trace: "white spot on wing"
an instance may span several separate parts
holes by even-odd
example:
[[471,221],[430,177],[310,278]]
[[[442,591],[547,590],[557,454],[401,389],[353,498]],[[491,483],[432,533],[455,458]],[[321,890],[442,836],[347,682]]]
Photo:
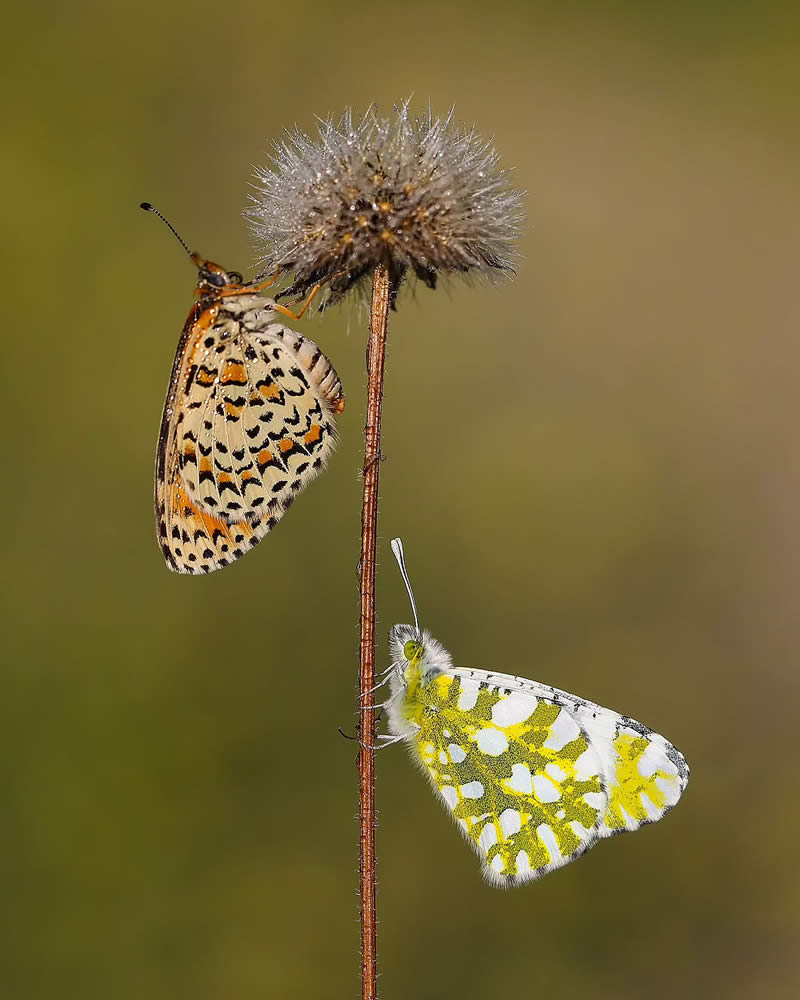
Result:
[[498,756],[507,750],[508,746],[508,740],[505,734],[501,730],[490,728],[478,730],[475,738],[477,745],[482,752],[490,756]]
[[595,753],[590,746],[578,757],[575,763],[575,776],[577,780],[584,781],[598,774],[598,761]]
[[577,820],[572,820],[568,825],[580,840],[584,842],[592,838],[592,832],[586,828]]
[[455,788],[451,786],[445,786],[441,788],[442,796],[447,804],[451,809],[455,808],[458,802],[458,795]]
[[563,856],[552,828],[547,823],[542,823],[535,830],[550,855],[551,862],[556,862],[562,859]]
[[659,776],[654,779],[656,787],[665,795],[667,804],[674,805],[680,796],[680,784],[676,778],[664,778]]
[[559,714],[551,725],[549,734],[543,745],[546,749],[561,750],[564,746],[577,738],[581,733],[580,728],[568,711],[562,708]]
[[528,874],[532,871],[529,857],[526,851],[522,850],[517,854],[515,861],[518,875],[523,876]]
[[493,859],[491,863],[491,867],[495,872],[500,873],[504,871],[504,865],[502,857],[498,853]]
[[474,780],[466,784],[461,785],[460,790],[462,794],[465,798],[478,799],[484,794],[484,786],[480,781]]
[[453,763],[461,763],[466,757],[466,753],[462,747],[456,744],[452,743],[448,745],[448,752]]
[[543,803],[549,803],[557,801],[561,796],[560,789],[546,776],[537,774],[533,776],[532,782],[534,794],[538,800]]
[[474,707],[477,701],[479,690],[479,686],[476,681],[469,679],[461,678],[461,684],[458,703],[458,708],[463,711],[469,711]]
[[640,795],[641,801],[648,818],[655,820],[659,818],[661,814],[661,810],[656,806],[646,794],[642,793]]
[[637,766],[640,775],[646,778],[650,778],[658,768],[663,769],[663,764],[664,756],[660,749],[654,743],[650,743],[638,759]]
[[545,773],[555,781],[560,782],[564,780],[567,776],[567,772],[562,769],[559,765],[553,762],[549,762],[545,767]]
[[618,807],[624,822],[629,829],[636,829],[639,825],[637,821],[632,817],[630,815],[620,803]]
[[583,799],[589,806],[599,812],[599,811],[604,809],[606,805],[606,797],[602,792],[598,792],[588,792],[584,794]]
[[486,824],[481,832],[478,842],[481,849],[486,852],[498,841],[496,828],[492,821]]
[[518,762],[513,764],[512,769],[512,775],[510,779],[505,779],[504,784],[511,790],[524,794],[531,794],[533,790],[532,775],[529,767],[525,764]]
[[507,808],[499,815],[499,823],[502,831],[505,837],[509,837],[519,832],[521,828],[521,819],[520,814],[516,809]]
[[515,691],[508,696],[502,697],[492,708],[492,722],[496,725],[503,727],[517,724],[529,718],[537,706],[537,700],[530,695]]

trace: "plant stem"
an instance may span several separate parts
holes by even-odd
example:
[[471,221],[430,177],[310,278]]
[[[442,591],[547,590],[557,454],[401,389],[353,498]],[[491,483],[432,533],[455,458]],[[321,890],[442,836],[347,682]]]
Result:
[[381,417],[386,340],[391,291],[390,278],[386,267],[379,263],[374,272],[370,319],[370,332],[367,350],[367,407],[366,411],[360,573],[359,754],[358,758],[360,817],[360,868],[362,1000],[377,1000],[376,896],[375,848],[374,750],[375,732],[374,700],[375,632],[375,577]]

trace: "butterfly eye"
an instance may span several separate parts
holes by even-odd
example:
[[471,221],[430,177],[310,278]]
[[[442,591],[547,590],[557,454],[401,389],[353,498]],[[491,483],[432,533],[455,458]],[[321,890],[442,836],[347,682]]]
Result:
[[243,284],[243,277],[241,273],[237,272],[229,272],[228,276],[230,284]]
[[200,270],[199,275],[200,280],[205,283],[217,287],[222,287],[226,284],[225,275],[217,272],[212,272],[203,268]]
[[422,647],[420,643],[413,640],[409,640],[404,644],[403,651],[404,657],[410,662],[412,662],[420,657],[422,653]]

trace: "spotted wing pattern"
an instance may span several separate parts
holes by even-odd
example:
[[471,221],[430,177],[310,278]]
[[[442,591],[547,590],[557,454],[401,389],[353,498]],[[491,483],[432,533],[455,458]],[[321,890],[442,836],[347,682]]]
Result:
[[455,674],[441,673],[424,682],[417,691],[422,710],[414,746],[428,775],[466,837],[481,858],[485,876],[495,884],[510,885],[542,875],[576,858],[594,842],[608,804],[601,761],[569,711],[527,693],[516,694]]
[[688,784],[690,768],[680,751],[659,734],[633,719],[556,688],[525,678],[482,671],[459,668],[460,673],[479,682],[530,695],[562,706],[572,714],[596,750],[603,765],[605,783],[608,793],[609,805],[598,831],[600,838],[634,831],[641,826],[658,820],[676,804]]
[[636,723],[601,708],[602,722],[591,716],[595,707],[558,691],[507,675],[453,668],[424,680],[415,693],[417,730],[412,742],[414,751],[468,841],[481,857],[484,874],[493,884],[509,886],[533,879],[573,861],[601,838],[658,819],[680,796],[689,774],[682,756],[667,741]]
[[191,312],[178,348],[161,428],[156,471],[156,512],[160,545],[169,567],[177,572],[198,574],[214,571],[244,554],[274,527],[306,484],[322,469],[336,442],[335,418],[344,406],[341,383],[329,360],[313,342],[277,322],[275,310],[260,307],[271,301],[252,295],[226,299],[224,306],[197,307]]

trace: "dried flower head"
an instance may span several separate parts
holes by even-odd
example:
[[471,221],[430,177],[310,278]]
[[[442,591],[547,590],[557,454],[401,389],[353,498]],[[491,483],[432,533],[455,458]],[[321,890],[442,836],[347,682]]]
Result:
[[440,273],[475,271],[490,275],[511,271],[512,243],[519,235],[522,193],[511,188],[492,145],[453,119],[453,111],[444,119],[433,117],[430,109],[420,117],[411,117],[406,103],[390,118],[381,117],[373,107],[355,122],[349,108],[338,122],[330,118],[318,121],[318,139],[295,129],[277,146],[269,168],[258,168],[259,186],[247,211],[265,270],[293,271],[293,285],[283,293],[301,296],[318,282],[328,287],[328,304],[338,300],[362,278],[371,274],[378,263],[386,263],[395,290],[409,270],[432,289]]

